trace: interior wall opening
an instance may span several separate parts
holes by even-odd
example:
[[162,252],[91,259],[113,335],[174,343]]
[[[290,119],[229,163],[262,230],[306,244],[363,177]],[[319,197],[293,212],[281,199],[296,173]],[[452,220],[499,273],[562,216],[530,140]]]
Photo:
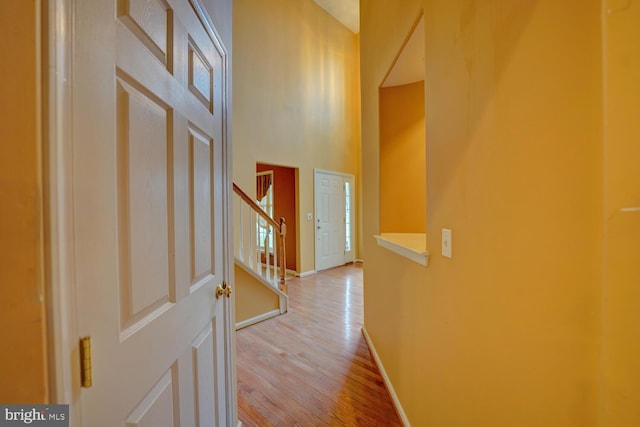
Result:
[[426,184],[427,177],[426,162],[425,60],[425,42],[424,19],[421,13],[416,21],[407,38],[379,89],[379,139],[380,215],[378,244],[403,255],[407,254],[409,258],[426,265],[428,255],[426,251],[426,217],[427,213]]
[[[287,234],[285,242],[286,254],[286,268],[294,273],[298,271],[297,200],[297,184],[296,180],[297,174],[296,168],[262,163],[256,163],[256,198],[258,203],[268,204],[267,196],[271,195],[272,199],[271,206],[271,215],[277,222],[280,217],[284,217],[287,225]],[[259,176],[271,176],[271,182],[267,192],[263,189],[259,188]],[[259,200],[258,196],[263,196]]]

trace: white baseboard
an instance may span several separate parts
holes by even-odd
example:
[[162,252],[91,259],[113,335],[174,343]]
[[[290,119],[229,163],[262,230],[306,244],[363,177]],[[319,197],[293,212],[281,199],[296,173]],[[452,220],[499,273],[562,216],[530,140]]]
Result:
[[355,259],[354,262],[355,263],[363,264],[365,262],[361,259]]
[[410,423],[404,411],[396,393],[385,370],[383,365],[373,344],[370,337],[367,332],[365,327],[363,325],[362,330],[363,335],[375,362],[380,372],[384,382],[391,397],[396,410],[401,419],[402,422],[405,427],[411,427]]
[[252,325],[268,319],[277,316],[281,314],[280,309],[276,309],[252,318],[236,323],[236,330],[238,330]]
[[303,272],[297,275],[298,277],[302,278],[310,276],[316,274],[316,271],[314,270],[311,271]]

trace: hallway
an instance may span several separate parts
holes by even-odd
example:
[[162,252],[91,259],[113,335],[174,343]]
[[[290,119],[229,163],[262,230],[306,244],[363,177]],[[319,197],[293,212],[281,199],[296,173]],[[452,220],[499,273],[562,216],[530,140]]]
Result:
[[392,426],[401,425],[377,368],[369,352],[361,331],[363,319],[362,265],[356,264],[324,271],[310,277],[291,279],[288,283],[290,306],[288,313],[237,332],[237,356],[239,417],[244,426],[375,426],[379,425]]

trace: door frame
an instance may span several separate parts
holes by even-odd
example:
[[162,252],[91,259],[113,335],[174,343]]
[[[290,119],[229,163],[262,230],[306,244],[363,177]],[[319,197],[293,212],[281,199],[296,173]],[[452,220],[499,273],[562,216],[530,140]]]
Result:
[[[353,187],[351,190],[351,202],[352,206],[350,210],[351,218],[351,228],[352,248],[348,257],[346,253],[344,255],[344,263],[355,262],[355,232],[356,228],[355,221],[355,208],[356,204],[354,188],[355,190],[355,175],[336,171],[314,168],[314,184],[313,188],[314,210],[314,260],[314,266],[316,273],[318,270],[317,266],[318,264],[318,256],[317,243],[318,245],[317,235],[318,229],[315,221],[317,212],[316,211],[318,203],[317,202],[317,179],[318,173],[327,174],[343,177],[343,183],[347,181],[351,182]],[[343,205],[343,211],[344,209],[344,203]]]
[[43,36],[44,43],[42,47],[43,65],[52,65],[43,68],[42,87],[49,99],[44,106],[43,122],[45,130],[43,149],[43,179],[45,199],[44,229],[45,235],[44,255],[47,317],[47,325],[49,398],[52,403],[69,403],[70,419],[80,422],[79,346],[76,318],[77,302],[76,298],[73,223],[71,216],[73,209],[72,180],[72,95],[73,77],[71,72],[73,43],[72,33],[73,21],[73,0],[47,0],[43,6],[41,23],[46,32]]
[[[73,207],[73,122],[72,110],[73,82],[73,41],[74,2],[80,0],[42,0],[39,19],[42,30],[41,39],[42,72],[40,84],[43,102],[42,128],[43,132],[42,175],[44,194],[44,230],[43,261],[45,278],[47,347],[49,398],[50,403],[69,404],[69,415],[75,425],[81,426],[80,398],[81,399],[78,326],[76,314],[77,310],[76,287],[74,272],[76,268],[72,213]],[[232,209],[231,198],[232,192],[231,159],[232,149],[229,136],[229,71],[228,52],[201,0],[189,0],[196,14],[212,37],[222,55],[223,68],[222,85],[222,132],[223,208],[222,217],[223,276],[233,287]],[[223,299],[223,319],[226,324],[224,342],[228,351],[225,358],[225,371],[230,374],[226,382],[226,410],[233,424],[238,424],[235,358],[235,294],[231,298]]]

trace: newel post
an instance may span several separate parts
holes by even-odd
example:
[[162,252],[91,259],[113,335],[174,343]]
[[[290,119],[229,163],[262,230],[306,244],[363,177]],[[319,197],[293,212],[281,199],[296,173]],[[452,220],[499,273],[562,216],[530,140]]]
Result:
[[280,248],[281,269],[280,282],[281,284],[285,284],[286,270],[286,258],[285,241],[287,230],[287,228],[284,217],[280,217],[279,221],[280,225],[279,233],[280,239],[279,238]]

